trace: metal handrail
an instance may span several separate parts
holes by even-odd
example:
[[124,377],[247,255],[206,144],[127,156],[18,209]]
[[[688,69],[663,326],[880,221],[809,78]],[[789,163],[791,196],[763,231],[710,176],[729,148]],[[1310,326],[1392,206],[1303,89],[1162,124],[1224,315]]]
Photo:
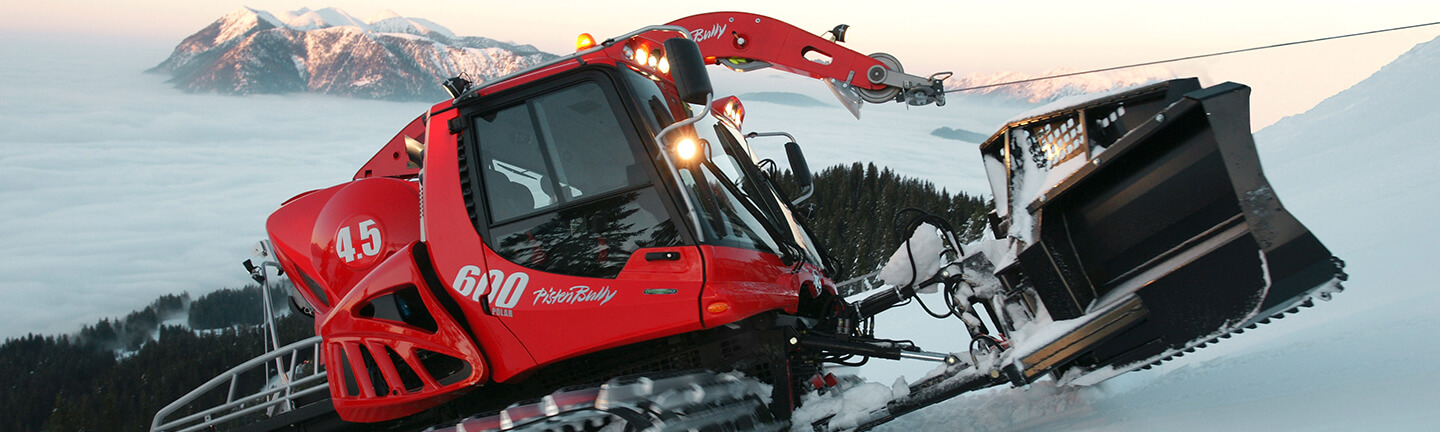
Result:
[[[285,410],[291,409],[294,399],[329,389],[324,369],[319,367],[322,337],[315,336],[286,346],[254,358],[215,377],[158,411],[152,422],[151,432],[186,432],[202,430],[238,417],[283,404]],[[282,372],[282,384],[276,387],[266,386],[259,391],[240,397],[235,397],[235,387],[241,374],[252,371],[257,367],[267,367],[271,361],[279,361],[286,356],[290,356],[291,369]],[[223,383],[229,385],[226,403],[177,419],[166,422],[166,418],[179,409],[192,403],[202,396],[220,387]],[[312,349],[312,363],[315,367],[308,376],[297,379],[299,364],[296,360],[304,349]],[[233,411],[216,418],[211,416],[228,411]],[[183,425],[196,422],[188,426]]]
[[[293,401],[298,398],[328,390],[328,381],[322,367],[321,349],[322,337],[316,336],[283,347],[279,347],[275,314],[270,297],[271,276],[268,270],[273,268],[277,276],[282,272],[280,264],[274,260],[273,249],[268,241],[260,241],[251,253],[263,259],[258,267],[247,260],[245,264],[255,279],[261,283],[263,309],[266,319],[263,324],[266,353],[254,358],[215,377],[159,411],[152,420],[151,432],[186,432],[204,429],[265,409],[271,416],[295,409]],[[228,387],[224,404],[207,408],[181,418],[165,422],[166,418],[181,408],[189,405],[228,382]],[[241,375],[254,371],[261,366],[265,384],[257,391],[240,397],[236,395]],[[301,352],[305,349],[311,349],[309,363],[314,366],[307,376],[300,378]],[[273,360],[274,377],[269,366]],[[223,413],[218,419],[212,416]]]
[[[223,405],[210,408],[170,422],[162,426],[161,430],[167,430],[171,427],[203,419],[203,422],[179,430],[188,431],[223,423],[233,418],[286,403],[294,399],[321,391],[328,391],[328,383],[324,374],[317,374],[296,381],[296,386],[317,382],[323,384],[288,393],[284,398],[278,399],[271,398],[278,393],[285,392],[286,388],[279,388],[267,390],[236,400],[230,401]],[[237,408],[244,408],[239,411],[231,412],[218,418],[212,418],[213,415]],[[246,407],[247,402],[258,401],[255,405]]]

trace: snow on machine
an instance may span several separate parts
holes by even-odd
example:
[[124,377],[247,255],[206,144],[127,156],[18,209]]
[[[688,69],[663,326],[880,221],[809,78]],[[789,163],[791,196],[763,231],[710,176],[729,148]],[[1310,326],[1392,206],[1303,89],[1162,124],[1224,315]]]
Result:
[[[773,68],[823,80],[856,116],[863,102],[944,105],[943,73],[924,77],[907,74],[892,55],[862,55],[844,47],[844,26],[823,38],[762,15],[724,12],[697,15],[601,41],[582,35],[576,53],[490,82],[471,83],[459,78],[444,83],[453,95],[410,122],[346,183],[294,196],[271,215],[252,275],[268,286],[280,272],[289,278],[296,307],[314,317],[316,336],[257,358],[208,383],[157,414],[152,431],[234,430],[592,430],[615,427],[664,430],[862,430],[968,391],[1053,377],[1067,384],[1091,384],[1189,352],[1339,292],[1343,265],[1282,206],[1264,176],[1249,132],[1248,87],[1230,82],[1203,89],[1195,79],[1178,79],[1111,94],[1011,122],[979,147],[995,197],[989,236],[961,245],[945,220],[916,211],[905,241],[879,275],[888,284],[859,301],[846,301],[830,277],[833,267],[797,209],[808,198],[812,179],[798,144],[784,144],[802,196],[782,193],[775,161],[757,159],[748,139],[789,134],[743,132],[744,109],[738,98],[714,96],[705,67],[714,63],[739,71]],[[826,368],[873,358],[936,362],[939,371],[865,412],[829,412],[803,403],[808,393],[844,394],[857,380],[837,377]],[[955,334],[960,352],[931,352],[908,342],[874,337],[879,314],[916,297],[919,291],[943,300],[942,316],[963,319],[969,334]],[[257,392],[239,389],[240,376],[257,372],[269,377]]]

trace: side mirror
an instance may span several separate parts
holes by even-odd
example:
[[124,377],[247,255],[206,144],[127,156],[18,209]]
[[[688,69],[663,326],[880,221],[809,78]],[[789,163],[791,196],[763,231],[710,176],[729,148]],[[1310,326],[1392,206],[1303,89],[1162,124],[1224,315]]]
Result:
[[813,193],[813,178],[807,162],[799,145],[792,141],[785,144],[786,151],[790,164],[791,169],[795,176],[798,185],[801,189],[801,196],[793,201],[792,204],[798,204],[808,199]]
[[713,93],[713,88],[706,69],[704,58],[697,43],[687,38],[678,37],[669,39],[664,42],[664,49],[670,65],[670,74],[674,81],[683,101],[693,104],[705,104],[709,95]]

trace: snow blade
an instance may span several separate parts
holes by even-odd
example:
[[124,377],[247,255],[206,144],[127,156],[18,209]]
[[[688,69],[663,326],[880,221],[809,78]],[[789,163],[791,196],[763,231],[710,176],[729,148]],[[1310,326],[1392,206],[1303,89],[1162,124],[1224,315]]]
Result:
[[997,272],[1012,303],[1023,306],[1032,316],[1047,313],[1065,331],[1045,331],[1029,340],[1019,340],[1005,373],[1016,383],[1029,382],[1048,372],[1062,372],[1066,381],[1089,384],[1189,350],[1336,288],[1344,275],[1328,250],[1282,206],[1263,174],[1249,127],[1248,87],[1231,82],[1201,89],[1195,79],[1179,79],[1135,89],[1011,123],[981,146],[992,180],[1006,179],[997,190],[996,238],[1017,238],[1019,254]]

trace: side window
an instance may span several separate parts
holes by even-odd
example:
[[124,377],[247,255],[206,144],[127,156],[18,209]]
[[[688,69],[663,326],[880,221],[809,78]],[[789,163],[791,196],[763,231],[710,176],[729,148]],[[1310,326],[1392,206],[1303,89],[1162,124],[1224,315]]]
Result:
[[546,166],[527,106],[520,105],[507,108],[478,118],[475,130],[481,144],[482,165],[481,173],[486,189],[485,198],[492,221],[508,220],[557,203],[545,174],[550,171]]
[[629,83],[641,105],[644,120],[655,132],[675,122],[666,102],[666,96],[661,91],[656,82],[643,76],[638,72],[627,69],[622,69],[622,74]]
[[588,277],[615,277],[636,249],[680,244],[679,235],[633,148],[611,100],[597,81],[585,81],[480,115],[474,121],[490,229],[488,244],[498,254],[515,263],[542,271]]

